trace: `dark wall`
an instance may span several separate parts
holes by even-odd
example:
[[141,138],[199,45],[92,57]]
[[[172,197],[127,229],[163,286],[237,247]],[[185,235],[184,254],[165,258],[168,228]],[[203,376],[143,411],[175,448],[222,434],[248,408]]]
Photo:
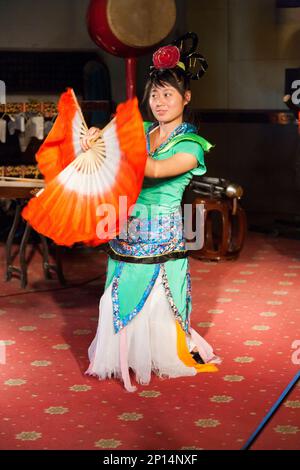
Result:
[[206,162],[208,170],[207,176],[223,177],[241,185],[244,189],[244,195],[241,202],[248,214],[255,220],[255,213],[259,219],[264,213],[274,218],[281,216],[292,219],[296,216],[300,217],[300,135],[298,131],[298,126],[294,123],[284,125],[271,123],[239,122],[202,122],[199,133],[216,146],[206,157]]

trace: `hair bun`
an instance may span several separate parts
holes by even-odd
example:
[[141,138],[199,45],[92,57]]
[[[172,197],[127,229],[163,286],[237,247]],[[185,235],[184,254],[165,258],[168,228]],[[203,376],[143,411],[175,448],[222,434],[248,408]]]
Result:
[[184,71],[186,76],[188,79],[197,80],[201,78],[207,70],[208,66],[207,62],[203,55],[199,54],[196,50],[198,45],[198,37],[196,33],[192,32],[187,32],[182,36],[175,40],[172,44],[159,48],[153,55],[153,65],[151,69],[161,70],[168,69],[174,69],[175,67],[179,67]]

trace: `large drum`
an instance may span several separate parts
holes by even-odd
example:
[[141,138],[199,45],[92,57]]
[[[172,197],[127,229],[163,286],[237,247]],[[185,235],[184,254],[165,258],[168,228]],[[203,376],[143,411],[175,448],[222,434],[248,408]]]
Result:
[[135,65],[137,57],[150,51],[156,47],[171,31],[174,26],[176,18],[176,9],[175,0],[91,0],[89,6],[87,16],[87,23],[89,32],[91,37],[96,44],[110,53],[117,56],[126,58],[127,84],[127,96],[132,97],[135,93]]

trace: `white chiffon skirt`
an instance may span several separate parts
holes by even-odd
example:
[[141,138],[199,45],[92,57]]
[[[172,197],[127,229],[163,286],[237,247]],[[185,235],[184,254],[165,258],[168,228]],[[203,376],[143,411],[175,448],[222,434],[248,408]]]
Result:
[[[128,374],[127,386],[122,365],[122,354],[126,356],[126,367],[132,369],[135,373],[136,382],[145,385],[149,384],[151,377],[151,371],[162,377],[194,376],[197,372],[195,368],[186,366],[179,358],[177,354],[177,340],[176,323],[163,286],[160,272],[152,289],[141,311],[119,333],[115,333],[113,323],[112,284],[106,289],[100,300],[99,311],[99,321],[96,335],[88,350],[90,363],[87,374],[96,376],[100,379],[115,377],[123,380],[126,388],[133,392]],[[191,351],[195,345],[190,336],[186,335],[188,349]],[[122,334],[126,334],[125,343],[125,352],[122,343]],[[211,352],[211,347],[202,339],[203,342]]]

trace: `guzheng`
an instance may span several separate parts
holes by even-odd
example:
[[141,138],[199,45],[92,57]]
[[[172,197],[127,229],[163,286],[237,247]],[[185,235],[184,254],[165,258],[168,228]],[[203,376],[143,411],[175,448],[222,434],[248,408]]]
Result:
[[36,195],[37,192],[42,190],[45,186],[44,180],[32,178],[4,177],[0,177],[0,198],[13,199],[28,199]]

